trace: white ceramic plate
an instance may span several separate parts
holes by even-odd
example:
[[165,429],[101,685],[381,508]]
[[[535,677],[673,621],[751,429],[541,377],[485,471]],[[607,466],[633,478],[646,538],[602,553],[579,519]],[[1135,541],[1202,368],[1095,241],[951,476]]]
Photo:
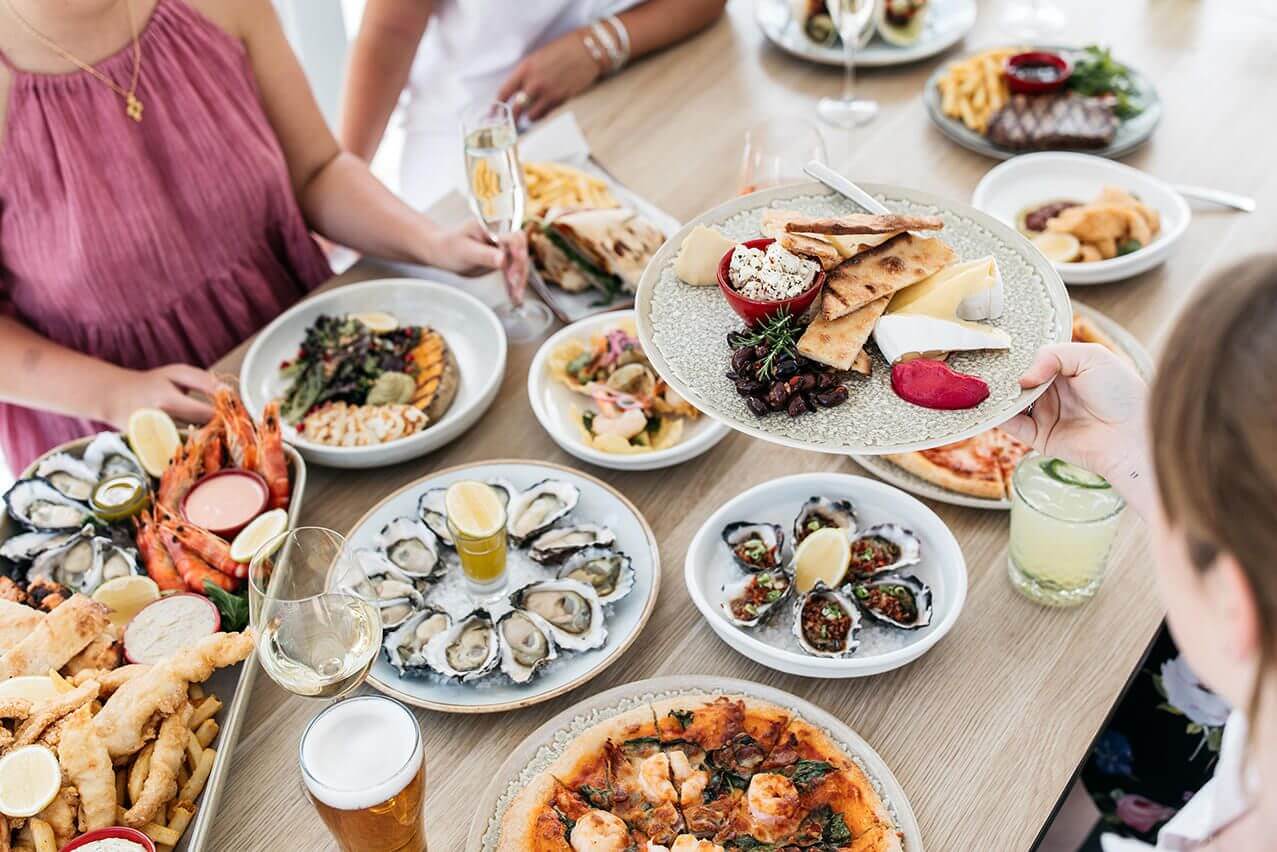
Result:
[[[976,0],[932,0],[921,36],[913,45],[895,46],[876,35],[856,52],[856,65],[864,67],[881,67],[905,64],[931,57],[952,47],[973,28],[977,17]],[[787,52],[813,62],[841,67],[844,61],[841,45],[819,45],[808,38],[792,17],[790,0],[756,0],[755,11],[758,24],[768,39]]]
[[582,441],[578,427],[570,415],[570,406],[575,405],[583,409],[592,407],[587,398],[570,390],[549,374],[547,362],[554,350],[568,340],[579,338],[584,341],[608,328],[624,321],[633,323],[634,311],[626,310],[597,315],[581,320],[559,331],[545,342],[536,353],[528,373],[528,396],[534,413],[545,430],[562,449],[582,460],[599,466],[618,470],[639,471],[670,467],[697,457],[712,448],[731,431],[728,427],[704,415],[694,421],[685,421],[682,440],[672,447],[640,454],[629,455],[606,453],[588,446]]
[[[913,474],[882,457],[858,455],[853,457],[856,463],[880,479],[917,496],[943,503],[974,508],[996,510],[1010,510],[1010,499],[991,500],[950,491]],[[1118,323],[1097,310],[1074,301],[1074,311],[1090,319],[1131,358],[1137,370],[1146,381],[1151,380],[1155,369],[1152,358],[1140,342],[1128,331]]]
[[[506,479],[522,490],[546,478],[565,480],[581,490],[579,505],[563,523],[590,522],[609,527],[616,535],[616,548],[631,557],[636,583],[629,594],[606,609],[607,640],[603,647],[583,652],[564,652],[527,684],[517,685],[499,672],[471,684],[452,682],[433,675],[423,678],[402,678],[381,653],[368,678],[369,685],[404,702],[429,709],[455,713],[497,712],[529,706],[552,698],[588,681],[616,661],[642,630],[654,607],[660,583],[660,555],[654,535],[640,512],[618,492],[601,481],[573,469],[545,463],[500,460],[451,468],[428,475],[387,497],[356,522],[346,538],[354,548],[372,547],[376,535],[389,521],[402,516],[416,516],[418,499],[424,491],[462,480]],[[461,608],[443,605],[455,619],[487,601],[474,599]],[[450,555],[446,571],[460,572],[455,555]],[[439,604],[427,591],[426,602]],[[498,596],[502,598],[515,590],[512,586]],[[544,577],[552,576],[553,567],[544,569]]]
[[466,843],[466,852],[494,852],[497,848],[501,821],[515,795],[559,757],[577,736],[594,725],[647,703],[684,696],[690,699],[719,695],[746,695],[778,705],[823,730],[859,765],[884,801],[902,835],[905,852],[924,852],[921,834],[913,809],[901,786],[881,756],[847,724],[830,713],[793,694],[759,684],[723,677],[682,675],[648,679],[616,687],[582,701],[555,716],[525,738],[496,773],[478,803]]
[[[1125,156],[1144,144],[1151,136],[1161,119],[1162,107],[1160,96],[1152,82],[1137,69],[1131,68],[1134,84],[1142,99],[1143,109],[1139,114],[1121,122],[1111,143],[1107,146],[1093,151],[1096,155],[1114,158]],[[1003,160],[1025,155],[1023,152],[997,146],[986,137],[967,128],[961,121],[946,115],[941,107],[938,81],[947,71],[947,66],[940,66],[928,79],[923,90],[923,100],[932,121],[944,135],[962,147],[988,157]],[[1074,53],[1077,48],[1046,44],[1032,49],[1066,53]]]
[[[761,664],[786,673],[819,678],[852,678],[884,673],[915,660],[940,641],[955,623],[967,597],[967,573],[963,553],[952,533],[936,514],[916,499],[891,486],[867,478],[835,473],[814,473],[787,477],[760,484],[723,505],[706,520],[690,544],[685,561],[685,580],[691,598],[713,630],[734,649]],[[746,630],[727,621],[721,608],[724,584],[745,576],[733,561],[720,535],[727,524],[738,521],[778,523],[785,531],[785,560],[791,557],[793,522],[803,503],[813,496],[851,500],[860,529],[891,521],[913,531],[921,541],[921,562],[900,572],[915,576],[930,586],[933,598],[933,617],[929,626],[908,632],[880,625],[864,617],[860,650],[844,659],[816,658],[799,650],[791,635],[793,597],[760,626]]]
[[428,325],[440,332],[455,356],[459,370],[459,385],[456,397],[442,418],[422,431],[402,439],[367,447],[333,447],[308,440],[285,423],[285,438],[311,462],[339,468],[371,468],[397,463],[429,453],[456,439],[475,424],[494,400],[505,371],[507,351],[506,335],[494,313],[479,300],[457,288],[425,280],[404,278],[379,280],[341,287],[303,301],[277,318],[258,335],[244,359],[240,374],[241,393],[252,415],[259,416],[268,400],[282,396],[288,387],[279,370],[281,362],[295,358],[308,326],[322,314],[344,314],[380,310],[392,314],[403,324]]
[[1144,172],[1101,157],[1077,153],[1045,152],[1017,157],[992,168],[977,185],[972,198],[973,206],[1014,227],[1021,212],[1030,207],[1056,200],[1068,199],[1087,202],[1095,198],[1103,187],[1109,185],[1125,189],[1156,210],[1161,215],[1161,232],[1145,247],[1128,255],[1095,262],[1054,264],[1065,282],[1072,285],[1088,285],[1114,282],[1138,275],[1165,262],[1190,223],[1191,213],[1188,203],[1168,185]]
[[888,365],[872,346],[872,376],[848,378],[849,399],[845,404],[790,418],[783,413],[753,415],[726,376],[731,355],[725,335],[745,327],[716,287],[692,287],[679,280],[674,271],[674,259],[688,233],[697,225],[713,226],[735,241],[759,237],[761,216],[768,207],[786,208],[817,216],[835,216],[861,211],[855,204],[818,183],[808,182],[766,190],[733,199],[695,218],[663,246],[645,270],[637,295],[636,322],[642,344],[658,374],[697,408],[740,432],[795,448],[842,454],[884,454],[933,447],[977,434],[1012,417],[1046,389],[1023,390],[1017,382],[1041,345],[1069,340],[1072,319],[1067,291],[1057,271],[1025,238],[996,219],[969,206],[915,190],[876,184],[861,185],[890,209],[903,214],[942,216],[946,225],[936,236],[952,247],[960,260],[994,256],[1004,283],[1005,313],[992,323],[1010,335],[1009,351],[957,353],[948,362],[957,370],[979,376],[989,385],[991,395],[976,407],[958,411],[938,411],[909,404],[892,390]]

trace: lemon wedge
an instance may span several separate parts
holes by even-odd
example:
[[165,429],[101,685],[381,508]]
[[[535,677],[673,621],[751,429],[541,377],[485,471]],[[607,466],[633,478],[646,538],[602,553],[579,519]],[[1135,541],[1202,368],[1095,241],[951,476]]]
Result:
[[111,579],[102,584],[92,595],[93,600],[110,608],[109,620],[116,627],[124,627],[141,609],[160,598],[159,586],[149,577],[137,575],[128,575]]
[[248,563],[261,547],[284,532],[288,525],[288,516],[286,510],[279,508],[264,513],[253,520],[236,535],[230,546],[231,559],[239,563]]
[[449,521],[458,531],[468,538],[482,538],[492,535],[505,524],[505,510],[495,490],[485,483],[473,481],[460,481],[449,487],[445,496],[445,507]]
[[1032,242],[1045,257],[1052,262],[1063,263],[1074,262],[1078,257],[1081,250],[1081,244],[1077,237],[1072,234],[1059,232],[1045,232],[1033,237]]
[[808,535],[797,548],[794,558],[796,590],[801,594],[811,590],[819,580],[830,588],[837,588],[845,579],[850,561],[850,546],[845,530],[836,528],[822,528]]
[[12,678],[0,683],[0,701],[12,699],[25,699],[36,705],[55,698],[62,694],[51,678],[46,675],[26,675]]
[[387,312],[371,311],[351,314],[350,318],[359,321],[374,333],[383,334],[395,331],[399,326],[397,318]]
[[13,818],[24,818],[34,816],[44,809],[56,796],[61,786],[62,774],[58,759],[50,749],[39,745],[29,745],[12,750],[0,758],[0,814]]
[[148,408],[135,410],[129,418],[126,431],[129,444],[148,473],[157,479],[165,472],[181,443],[177,427],[168,414],[161,410]]

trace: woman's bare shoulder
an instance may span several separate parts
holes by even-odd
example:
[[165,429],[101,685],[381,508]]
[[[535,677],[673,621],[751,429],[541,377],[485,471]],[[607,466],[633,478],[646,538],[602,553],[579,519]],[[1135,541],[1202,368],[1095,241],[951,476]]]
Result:
[[202,14],[223,30],[236,38],[243,39],[254,21],[264,12],[274,15],[274,10],[270,0],[177,0],[177,2],[184,2]]

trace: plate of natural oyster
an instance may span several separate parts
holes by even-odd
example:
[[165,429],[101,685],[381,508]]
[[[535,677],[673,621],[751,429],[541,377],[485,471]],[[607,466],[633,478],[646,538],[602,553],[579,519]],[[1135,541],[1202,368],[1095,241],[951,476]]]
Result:
[[[637,509],[610,486],[574,469],[538,462],[494,461],[437,471],[389,496],[358,521],[348,536],[349,545],[378,594],[384,632],[383,648],[368,680],[372,686],[409,704],[445,712],[472,713],[504,711],[545,701],[589,680],[617,659],[634,640],[651,614],[659,586],[659,554],[653,533]],[[505,506],[507,551],[503,584],[477,592],[465,581],[449,522],[445,496],[450,485],[462,481],[486,482]]]
[[690,545],[684,568],[689,594],[714,631],[738,652],[777,670],[811,677],[844,678],[878,674],[912,662],[936,644],[954,625],[965,600],[967,585],[966,563],[956,539],[937,515],[916,499],[897,488],[865,478],[843,474],[819,473],[786,477],[761,484],[726,503],[703,524]]

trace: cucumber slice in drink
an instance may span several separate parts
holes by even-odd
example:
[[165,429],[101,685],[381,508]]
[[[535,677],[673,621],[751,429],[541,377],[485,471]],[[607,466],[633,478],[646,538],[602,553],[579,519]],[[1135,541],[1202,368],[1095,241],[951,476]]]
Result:
[[1111,484],[1104,478],[1062,460],[1053,458],[1045,460],[1041,463],[1042,469],[1051,478],[1068,485],[1090,489],[1106,489],[1111,488]]

